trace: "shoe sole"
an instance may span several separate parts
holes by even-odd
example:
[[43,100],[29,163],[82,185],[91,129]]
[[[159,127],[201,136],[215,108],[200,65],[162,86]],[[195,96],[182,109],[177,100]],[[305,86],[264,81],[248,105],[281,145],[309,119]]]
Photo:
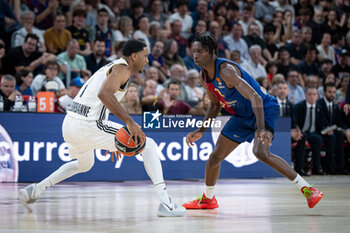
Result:
[[26,200],[28,200],[29,199],[27,191],[25,189],[21,189],[19,192],[19,198],[23,206],[30,212],[34,211],[33,210],[31,204],[28,204]]
[[183,217],[186,213],[186,211],[182,213],[175,213],[177,214],[173,213],[172,213],[168,215],[157,213],[157,216],[160,217]]
[[217,205],[213,207],[208,207],[210,208],[201,206],[198,205],[196,206],[189,206],[183,205],[184,208],[189,209],[215,209],[219,207],[218,205]]
[[310,206],[309,204],[309,208],[312,208],[317,205],[319,201],[323,198],[323,193],[320,193],[320,196],[316,199],[315,200]]

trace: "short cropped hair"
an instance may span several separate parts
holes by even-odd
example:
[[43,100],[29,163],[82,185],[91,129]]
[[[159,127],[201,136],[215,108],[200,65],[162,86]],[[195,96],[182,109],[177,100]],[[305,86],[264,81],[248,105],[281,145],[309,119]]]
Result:
[[28,33],[25,38],[24,42],[27,42],[28,38],[31,38],[36,40],[39,41],[39,38],[36,34],[32,33]]
[[179,81],[175,79],[170,79],[172,80],[168,83],[167,88],[170,88],[171,83],[172,84],[177,85],[180,87],[181,86]]
[[9,74],[7,74],[3,76],[1,80],[1,84],[2,84],[6,81],[4,80],[10,81],[14,81],[16,84],[16,80],[15,77]]
[[123,56],[127,56],[125,57],[131,56],[131,54],[139,52],[143,50],[144,50],[145,47],[147,47],[145,43],[143,41],[135,39],[129,39],[124,45],[122,52]]

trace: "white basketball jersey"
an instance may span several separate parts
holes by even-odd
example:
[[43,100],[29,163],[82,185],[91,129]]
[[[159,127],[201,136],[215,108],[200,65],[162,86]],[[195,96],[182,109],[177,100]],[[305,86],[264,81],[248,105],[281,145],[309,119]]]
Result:
[[[128,65],[125,59],[121,58],[102,67],[92,75],[92,77],[84,84],[68,109],[67,114],[79,119],[91,121],[100,120],[98,121],[106,120],[109,114],[109,110],[105,107],[101,101],[98,96],[102,84],[109,74],[113,66],[117,64],[121,64]],[[125,84],[114,94],[119,102],[124,96],[126,92],[128,85],[129,81]]]

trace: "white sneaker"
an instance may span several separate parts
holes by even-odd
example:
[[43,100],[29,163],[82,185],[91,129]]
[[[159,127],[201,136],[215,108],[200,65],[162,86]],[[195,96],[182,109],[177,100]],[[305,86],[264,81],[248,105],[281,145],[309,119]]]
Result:
[[180,217],[185,215],[186,211],[186,210],[184,207],[180,206],[180,207],[172,201],[170,197],[169,196],[169,201],[171,202],[167,203],[161,202],[158,209],[157,215],[160,217]]
[[19,194],[19,198],[21,202],[27,210],[28,209],[31,213],[33,210],[33,204],[36,200],[35,196],[36,184],[32,184],[22,189],[20,189]]

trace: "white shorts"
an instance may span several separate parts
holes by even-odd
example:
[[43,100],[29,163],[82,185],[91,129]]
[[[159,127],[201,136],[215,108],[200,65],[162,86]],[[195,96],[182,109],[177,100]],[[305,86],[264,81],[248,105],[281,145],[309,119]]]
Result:
[[110,121],[87,121],[75,118],[69,115],[66,115],[62,127],[63,138],[67,143],[70,156],[73,159],[89,154],[94,153],[94,149],[103,149],[112,151],[116,151],[115,142],[115,135],[118,129],[122,128],[123,125]]

